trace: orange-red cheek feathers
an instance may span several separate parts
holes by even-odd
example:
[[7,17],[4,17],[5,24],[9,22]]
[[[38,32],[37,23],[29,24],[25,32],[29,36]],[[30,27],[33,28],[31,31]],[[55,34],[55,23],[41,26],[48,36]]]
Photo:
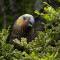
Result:
[[18,18],[16,22],[16,25],[18,25],[22,27],[26,27],[28,24],[28,20],[23,20],[23,18]]

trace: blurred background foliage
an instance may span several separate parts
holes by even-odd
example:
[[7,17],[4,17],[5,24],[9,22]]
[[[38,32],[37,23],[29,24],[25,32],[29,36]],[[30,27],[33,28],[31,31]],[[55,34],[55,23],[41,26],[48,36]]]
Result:
[[[37,1],[33,0],[0,0],[0,60],[60,60],[60,0],[35,0]],[[29,43],[27,43],[25,38],[23,38],[22,37],[21,42],[15,40],[16,43],[19,44],[18,49],[19,47],[23,49],[23,51],[21,50],[16,49],[13,47],[15,46],[8,43],[6,43],[7,36],[8,36],[10,32],[9,33],[10,27],[8,26],[12,26],[15,20],[21,15],[26,14],[24,13],[28,13],[33,15],[35,19],[35,28],[37,32],[38,36],[33,41]]]

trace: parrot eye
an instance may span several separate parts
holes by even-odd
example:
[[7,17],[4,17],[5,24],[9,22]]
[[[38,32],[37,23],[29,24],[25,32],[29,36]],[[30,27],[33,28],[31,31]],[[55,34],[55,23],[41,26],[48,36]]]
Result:
[[26,17],[23,17],[24,20],[26,20]]

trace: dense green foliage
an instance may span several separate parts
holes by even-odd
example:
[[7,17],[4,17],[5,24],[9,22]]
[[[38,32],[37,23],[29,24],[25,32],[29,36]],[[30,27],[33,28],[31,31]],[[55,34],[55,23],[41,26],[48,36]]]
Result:
[[[29,43],[28,45],[25,38],[22,38],[21,42],[20,43],[17,41],[18,44],[20,44],[20,46],[24,46],[25,49],[24,50],[22,53],[22,52],[16,49],[14,49],[14,46],[10,44],[8,44],[6,43],[6,39],[8,34],[8,31],[4,29],[2,30],[2,32],[0,32],[0,60],[20,60],[21,59],[21,60],[59,60],[60,59],[60,41],[59,40],[57,42],[52,42],[52,41],[55,41],[55,39],[54,38],[56,38],[56,37],[54,37],[55,36],[56,32],[53,32],[52,30],[48,30],[44,32],[38,32],[38,37],[36,37],[36,39]],[[50,45],[53,43],[53,44],[56,44],[56,46],[53,47],[53,46]],[[51,43],[50,42],[51,42]]]
[[[31,4],[33,6],[32,2],[25,0],[27,1],[23,2],[24,3],[28,3],[30,4],[25,4],[25,8],[23,4],[22,6],[22,4],[23,3],[19,4],[19,2],[20,2],[22,1],[17,1],[19,0],[15,1],[17,2],[17,6],[20,7],[20,6],[21,5],[22,9],[23,10],[18,10],[18,13],[17,14],[19,15],[25,13],[29,13],[34,14],[34,13],[38,15],[36,16],[39,16],[43,18],[44,18],[45,22],[46,23],[41,23],[44,24],[45,30],[43,31],[37,31],[38,36],[31,42],[27,43],[27,42],[26,38],[21,38],[21,42],[18,40],[17,39],[13,41],[16,42],[19,46],[19,48],[23,47],[21,48],[25,50],[22,51],[17,49],[15,49],[13,44],[6,43],[7,36],[9,35],[9,28],[7,29],[2,29],[0,32],[0,60],[60,60],[60,7],[54,8],[46,2],[43,2],[44,5],[43,12],[36,10],[35,11],[31,8]],[[13,16],[8,16],[8,25],[13,23],[11,23],[13,19]],[[2,28],[1,23],[3,22],[2,19],[4,18],[0,17],[0,28]],[[56,2],[60,2],[60,0],[55,0]],[[21,13],[19,14],[19,12],[23,12]]]

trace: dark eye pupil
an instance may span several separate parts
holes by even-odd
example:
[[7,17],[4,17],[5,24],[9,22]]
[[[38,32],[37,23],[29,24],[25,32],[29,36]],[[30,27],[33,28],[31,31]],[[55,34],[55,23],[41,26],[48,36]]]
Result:
[[26,20],[26,17],[23,17],[24,20]]

